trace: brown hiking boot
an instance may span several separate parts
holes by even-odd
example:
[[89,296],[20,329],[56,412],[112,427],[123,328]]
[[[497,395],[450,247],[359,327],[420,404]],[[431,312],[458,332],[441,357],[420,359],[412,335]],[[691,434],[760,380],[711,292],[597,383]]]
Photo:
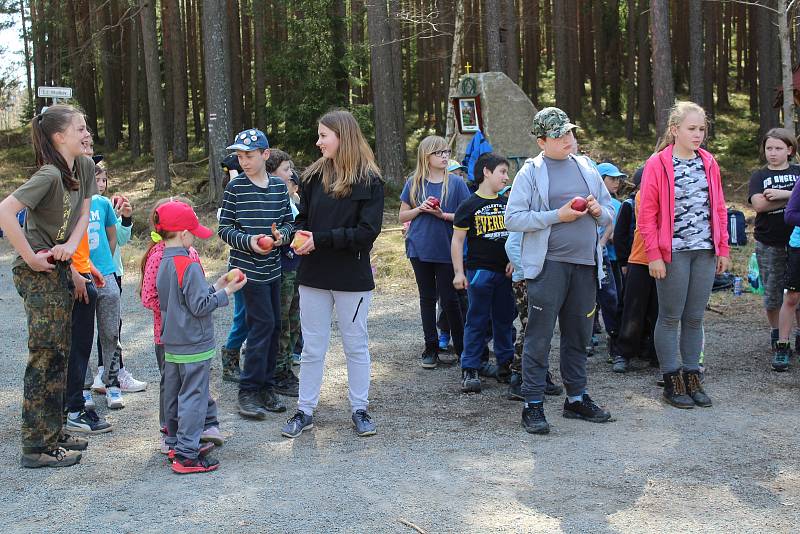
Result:
[[708,395],[704,391],[700,378],[700,373],[699,369],[694,371],[684,371],[683,373],[684,381],[687,393],[692,399],[697,406],[704,407],[712,407],[712,401]]
[[58,439],[58,447],[68,450],[77,451],[86,450],[88,446],[88,440],[84,438],[73,435],[66,432],[62,431]]
[[681,371],[679,370],[671,373],[667,373],[663,375],[664,382],[663,397],[666,402],[675,407],[683,409],[689,409],[694,407],[695,402],[687,393],[684,380]]
[[21,460],[22,467],[30,468],[51,467],[65,467],[74,465],[80,462],[82,456],[80,452],[69,450],[60,447],[48,452],[36,453],[23,453]]
[[240,373],[241,373],[239,364],[240,358],[240,349],[228,349],[224,347],[221,349],[222,371],[222,380],[236,383],[240,382]]

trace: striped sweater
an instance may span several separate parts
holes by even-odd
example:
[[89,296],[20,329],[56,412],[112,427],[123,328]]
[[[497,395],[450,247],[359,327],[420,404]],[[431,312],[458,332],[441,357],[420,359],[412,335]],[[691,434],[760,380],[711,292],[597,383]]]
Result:
[[276,223],[284,242],[288,242],[294,232],[293,218],[286,186],[280,178],[270,177],[266,188],[259,187],[249,180],[245,174],[241,174],[226,185],[220,214],[218,235],[231,247],[229,263],[230,268],[239,268],[247,275],[249,283],[268,283],[279,279],[281,275],[280,249],[276,247],[267,255],[255,253],[250,244],[251,236],[262,234],[271,235],[271,223]]

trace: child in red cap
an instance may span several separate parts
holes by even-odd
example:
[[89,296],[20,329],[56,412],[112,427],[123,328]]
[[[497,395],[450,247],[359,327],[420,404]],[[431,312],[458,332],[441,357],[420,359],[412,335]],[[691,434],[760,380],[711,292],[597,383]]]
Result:
[[208,285],[201,263],[189,255],[195,236],[205,240],[214,233],[200,223],[191,206],[181,201],[170,201],[157,208],[154,217],[156,229],[164,238],[165,246],[156,281],[162,325],[161,340],[165,349],[164,400],[167,429],[166,443],[171,448],[172,470],[180,474],[211,471],[218,468],[220,462],[207,456],[214,444],[200,448],[200,438],[208,416],[216,417],[215,409],[209,402],[209,381],[210,363],[215,351],[214,328],[212,313],[216,308],[228,305],[228,297],[244,286],[246,278],[241,271],[234,270],[220,277],[213,286]]

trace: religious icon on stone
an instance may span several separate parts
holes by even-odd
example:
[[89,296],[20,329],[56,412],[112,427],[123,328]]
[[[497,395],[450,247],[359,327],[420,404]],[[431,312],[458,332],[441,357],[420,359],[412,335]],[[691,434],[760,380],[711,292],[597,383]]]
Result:
[[481,111],[479,97],[474,95],[473,97],[458,97],[453,99],[460,133],[473,133],[481,130],[481,119],[480,115]]

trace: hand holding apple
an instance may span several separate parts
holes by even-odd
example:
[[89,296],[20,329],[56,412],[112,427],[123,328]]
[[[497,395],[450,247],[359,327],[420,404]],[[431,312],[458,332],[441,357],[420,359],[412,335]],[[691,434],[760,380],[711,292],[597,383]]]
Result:
[[291,248],[296,251],[302,247],[308,239],[312,233],[302,230],[300,230],[295,233],[295,235],[290,245]]
[[584,212],[588,209],[588,204],[587,199],[580,197],[575,197],[571,202],[571,206],[573,210],[580,212]]
[[245,275],[239,268],[234,268],[228,272],[225,276],[227,283],[235,282],[239,282],[246,279]]
[[295,249],[295,253],[298,255],[306,255],[314,251],[315,247],[313,233],[308,231],[302,231],[305,235],[305,241],[300,247]]
[[[575,197],[558,209],[557,213],[560,222],[565,223],[572,222],[585,215],[588,203],[581,197]],[[575,209],[577,208],[584,208],[581,210]]]
[[251,237],[251,246],[256,253],[263,255],[270,253],[274,245],[274,240],[270,237],[263,234],[259,234]]
[[587,203],[587,207],[588,211],[592,217],[597,218],[601,216],[602,212],[602,208],[598,201],[590,194],[586,199]]

